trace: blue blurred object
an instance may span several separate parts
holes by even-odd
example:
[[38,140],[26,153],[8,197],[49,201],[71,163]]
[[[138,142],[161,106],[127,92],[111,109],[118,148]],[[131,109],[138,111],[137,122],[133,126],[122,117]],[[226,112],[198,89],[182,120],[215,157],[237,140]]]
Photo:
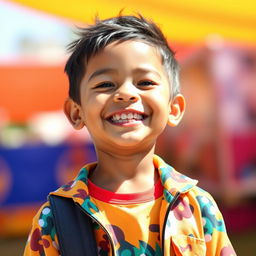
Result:
[[63,144],[55,146],[38,145],[34,146],[24,146],[14,149],[0,147],[0,173],[5,172],[5,176],[1,174],[1,177],[11,177],[10,180],[2,181],[6,185],[5,190],[0,191],[0,206],[5,206],[40,202],[45,201],[49,192],[54,190],[67,181],[70,176],[72,179],[83,165],[88,162],[95,161],[96,158],[94,148],[92,144]]

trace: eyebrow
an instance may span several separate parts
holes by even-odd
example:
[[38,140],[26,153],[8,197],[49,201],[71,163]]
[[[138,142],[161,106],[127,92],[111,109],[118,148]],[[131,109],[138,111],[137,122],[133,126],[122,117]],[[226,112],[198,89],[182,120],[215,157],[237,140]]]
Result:
[[97,70],[89,77],[88,82],[93,79],[93,78],[102,74],[111,73],[116,73],[117,71],[115,69],[111,68],[104,68]]

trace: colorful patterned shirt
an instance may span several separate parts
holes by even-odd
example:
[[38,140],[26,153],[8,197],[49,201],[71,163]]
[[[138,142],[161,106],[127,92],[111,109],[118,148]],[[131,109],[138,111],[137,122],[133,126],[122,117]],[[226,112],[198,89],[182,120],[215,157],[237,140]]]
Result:
[[[107,222],[105,225],[111,232],[111,237],[113,237],[113,241],[117,250],[117,255],[125,255],[131,251],[135,251],[135,255],[150,255],[161,256],[161,250],[159,228],[159,215],[163,192],[163,188],[160,179],[159,179],[154,188],[148,191],[141,193],[120,194],[111,192],[98,187],[89,181],[88,180],[89,193],[92,200],[98,208],[101,213],[105,215]],[[99,250],[99,255],[108,255],[111,246],[108,237],[100,226],[96,229],[95,235]],[[131,232],[132,230],[136,230],[136,232]]]
[[[148,202],[138,204],[138,210],[148,203],[146,209],[157,207],[159,212],[154,214],[154,220],[145,224],[158,234],[159,238],[147,235],[138,235],[139,231],[146,229],[133,224],[132,219],[126,218],[127,227],[117,220],[119,217],[118,208],[113,204],[106,205],[107,203],[97,199],[97,197],[90,195],[88,185],[88,175],[95,167],[97,163],[89,164],[82,168],[75,180],[63,186],[56,191],[51,193],[58,196],[71,198],[82,207],[82,209],[98,223],[105,231],[96,226],[96,240],[98,243],[99,255],[114,256],[123,256],[127,255],[136,256],[151,256],[155,255],[172,256],[197,256],[211,256],[215,255],[226,256],[234,256],[236,255],[230,242],[227,235],[223,218],[213,198],[205,191],[196,186],[197,182],[179,173],[157,156],[155,156],[153,161],[155,166],[158,171],[163,189],[163,196],[157,198]],[[59,256],[59,245],[55,228],[53,224],[51,208],[47,201],[41,208],[34,218],[32,227],[24,253],[25,256]],[[132,234],[136,234],[136,238],[132,238]],[[105,210],[114,212],[105,213]],[[113,219],[116,215],[117,222]],[[150,206],[150,202],[154,202]]]

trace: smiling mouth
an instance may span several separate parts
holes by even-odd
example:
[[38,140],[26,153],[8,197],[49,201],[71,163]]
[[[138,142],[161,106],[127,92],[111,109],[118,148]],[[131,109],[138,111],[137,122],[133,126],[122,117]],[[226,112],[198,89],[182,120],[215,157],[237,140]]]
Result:
[[131,112],[127,112],[125,113],[118,113],[114,114],[107,119],[107,120],[113,124],[130,124],[140,122],[146,119],[147,117],[147,115],[141,113]]

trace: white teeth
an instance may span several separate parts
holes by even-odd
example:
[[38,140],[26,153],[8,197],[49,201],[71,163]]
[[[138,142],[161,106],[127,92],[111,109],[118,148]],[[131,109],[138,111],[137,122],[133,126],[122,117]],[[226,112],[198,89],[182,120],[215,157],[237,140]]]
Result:
[[134,115],[131,113],[130,112],[127,116],[130,121],[132,119]]
[[118,121],[116,122],[120,121],[120,122],[124,120],[133,120],[131,119],[137,120],[141,120],[143,119],[143,115],[136,113],[129,113],[127,114],[123,113],[120,115],[121,114],[116,114],[112,116],[112,120],[114,121]]
[[123,113],[121,115],[121,119],[123,119],[123,120],[127,119],[127,115]]

